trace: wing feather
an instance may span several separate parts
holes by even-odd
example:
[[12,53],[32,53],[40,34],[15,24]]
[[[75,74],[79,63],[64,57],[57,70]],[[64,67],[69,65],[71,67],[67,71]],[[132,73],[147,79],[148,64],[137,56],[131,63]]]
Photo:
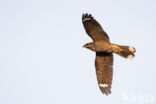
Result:
[[96,58],[95,63],[97,78],[99,87],[102,93],[107,95],[110,94],[111,94],[111,88],[113,77],[113,55],[112,53],[100,52],[96,52]]
[[94,18],[94,16],[93,18],[91,14],[86,14],[88,13],[82,15],[82,21],[85,29],[87,33],[93,40],[94,41],[102,41],[109,42],[109,38],[105,31],[104,31],[100,25]]

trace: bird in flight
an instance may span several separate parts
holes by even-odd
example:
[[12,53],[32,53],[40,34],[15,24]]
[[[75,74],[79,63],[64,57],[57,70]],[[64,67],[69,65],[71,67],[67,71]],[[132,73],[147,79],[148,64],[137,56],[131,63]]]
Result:
[[98,85],[102,93],[107,95],[110,94],[111,94],[111,90],[113,75],[113,53],[115,53],[120,56],[124,58],[131,59],[134,57],[134,54],[136,50],[134,47],[129,46],[119,45],[111,43],[109,37],[105,31],[104,31],[100,25],[94,18],[91,14],[87,14],[87,13],[82,15],[82,22],[84,27],[87,34],[92,38],[93,42],[86,43],[83,47],[84,47],[93,51],[96,52],[95,64],[96,72],[97,77]]

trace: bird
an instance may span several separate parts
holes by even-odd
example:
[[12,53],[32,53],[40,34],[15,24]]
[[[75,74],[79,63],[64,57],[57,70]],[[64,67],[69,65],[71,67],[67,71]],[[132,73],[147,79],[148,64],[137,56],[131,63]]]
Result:
[[114,53],[122,57],[127,59],[131,59],[135,57],[135,54],[136,50],[134,47],[122,45],[118,45],[110,42],[110,39],[106,32],[105,32],[101,26],[91,14],[86,13],[82,14],[82,23],[86,32],[91,38],[94,41],[92,42],[88,42],[82,46],[96,53],[95,64],[96,73],[98,85],[100,89],[103,94],[107,95],[111,94],[112,83],[113,77],[113,55]]

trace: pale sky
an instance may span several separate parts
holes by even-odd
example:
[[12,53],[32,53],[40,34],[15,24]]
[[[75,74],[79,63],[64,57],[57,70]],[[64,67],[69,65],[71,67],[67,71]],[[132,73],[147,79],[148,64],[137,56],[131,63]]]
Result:
[[[78,1],[70,0],[5,0],[1,0],[0,3],[0,104],[156,104],[156,74],[156,66],[155,68],[156,60],[156,46],[155,48],[156,40],[156,0],[76,0]],[[111,42],[123,45],[129,45],[136,48],[136,57],[132,60],[128,60],[114,54],[114,71],[112,87],[112,94],[108,96],[102,94],[99,89],[96,78],[94,62],[95,60],[95,53],[82,47],[83,44],[92,41],[86,34],[81,21],[81,17],[82,13],[91,13],[109,35]],[[123,95],[128,96],[128,100],[125,100]],[[141,100],[142,96],[146,98],[145,100]]]

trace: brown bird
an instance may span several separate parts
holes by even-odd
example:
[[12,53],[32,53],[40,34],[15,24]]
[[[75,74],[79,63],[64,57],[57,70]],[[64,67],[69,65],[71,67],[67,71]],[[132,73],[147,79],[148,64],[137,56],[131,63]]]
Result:
[[116,54],[125,58],[130,58],[130,59],[134,57],[134,54],[136,50],[134,47],[119,45],[111,43],[109,38],[107,34],[102,28],[98,22],[94,19],[91,14],[87,14],[87,13],[82,15],[82,22],[86,31],[87,34],[92,38],[93,42],[90,42],[84,45],[83,47],[87,48],[95,52],[96,52],[96,56],[95,63],[97,78],[99,87],[103,94],[107,94],[105,95],[111,94],[111,90],[113,75],[113,53],[117,53]]

